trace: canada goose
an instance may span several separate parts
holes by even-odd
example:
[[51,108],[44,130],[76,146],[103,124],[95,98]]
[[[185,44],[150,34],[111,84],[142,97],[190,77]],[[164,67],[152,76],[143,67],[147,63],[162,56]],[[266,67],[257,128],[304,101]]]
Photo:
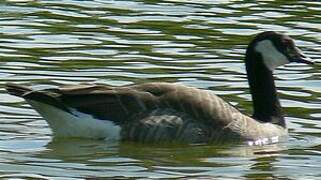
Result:
[[305,57],[295,45],[293,40],[287,35],[271,31],[267,31],[257,35],[248,46],[245,58],[246,70],[253,101],[254,113],[252,117],[243,114],[234,107],[210,91],[185,86],[180,84],[159,82],[119,87],[96,85],[83,85],[67,86],[55,89],[35,90],[23,86],[7,83],[6,88],[10,94],[24,98],[36,111],[45,118],[56,137],[71,137],[104,138],[129,141],[148,142],[156,143],[160,142],[177,141],[189,143],[196,143],[222,141],[237,141],[244,140],[252,144],[263,144],[277,142],[279,138],[287,136],[287,131],[274,83],[272,72],[276,67],[292,62],[312,64],[309,58]]

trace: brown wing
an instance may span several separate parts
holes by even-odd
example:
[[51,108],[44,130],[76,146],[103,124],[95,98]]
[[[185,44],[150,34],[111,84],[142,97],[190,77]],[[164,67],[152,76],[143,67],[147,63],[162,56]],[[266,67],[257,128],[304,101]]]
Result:
[[180,112],[187,114],[191,116],[195,119],[203,122],[208,123],[212,126],[219,127],[225,127],[235,119],[234,115],[240,115],[239,111],[219,97],[215,95],[212,91],[199,89],[180,85],[179,86],[175,86],[175,88],[162,96],[159,100],[168,107],[170,107]]
[[81,112],[90,114],[100,119],[107,119],[113,121],[118,124],[122,124],[121,123],[134,115],[146,112],[147,111],[153,109],[157,106],[158,98],[152,94],[146,91],[137,89],[130,87],[119,87],[97,86],[86,86],[82,87],[76,86],[74,87],[68,87],[59,89],[59,98],[61,102],[67,106],[75,109]]

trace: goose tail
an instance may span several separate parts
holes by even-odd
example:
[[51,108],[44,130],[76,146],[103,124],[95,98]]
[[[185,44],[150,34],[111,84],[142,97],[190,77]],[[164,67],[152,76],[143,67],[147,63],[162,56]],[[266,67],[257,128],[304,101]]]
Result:
[[[62,103],[56,98],[57,94],[56,95],[53,89],[41,90],[34,90],[31,88],[24,86],[16,84],[11,83],[7,83],[5,87],[9,94],[20,97],[24,98],[28,103],[34,107],[34,103],[39,103],[52,106],[67,112],[71,111]],[[37,107],[36,110],[38,110]]]
[[52,130],[53,134],[57,137],[80,137],[96,139],[120,139],[120,127],[116,125],[111,121],[107,120],[101,120],[94,117],[93,115],[84,113],[77,110],[77,108],[70,106],[62,101],[59,97],[62,95],[58,89],[34,90],[30,88],[16,84],[8,83],[5,87],[9,94],[24,98],[41,116],[45,119]]
[[11,83],[7,83],[5,86],[5,88],[8,92],[9,94],[17,96],[22,97],[29,92],[30,92],[33,90],[29,88],[28,87],[16,84]]

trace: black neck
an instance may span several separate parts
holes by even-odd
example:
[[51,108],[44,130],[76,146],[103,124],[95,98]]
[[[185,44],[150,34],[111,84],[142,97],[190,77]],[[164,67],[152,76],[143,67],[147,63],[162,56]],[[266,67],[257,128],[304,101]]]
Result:
[[285,122],[282,114],[281,107],[277,94],[276,90],[273,76],[272,71],[268,70],[264,64],[262,58],[260,54],[254,51],[254,42],[248,48],[246,54],[246,69],[249,82],[250,90],[251,91],[254,110],[253,118],[265,122],[271,122],[278,125],[285,126]]

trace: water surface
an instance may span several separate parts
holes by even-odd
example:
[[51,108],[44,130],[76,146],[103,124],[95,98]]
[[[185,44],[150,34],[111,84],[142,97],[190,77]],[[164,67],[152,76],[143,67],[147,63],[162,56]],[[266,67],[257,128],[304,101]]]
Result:
[[276,178],[299,179],[316,179],[321,176],[321,89],[320,66],[293,64],[282,67],[275,72],[276,82],[288,125],[290,137],[288,142],[260,147],[251,147],[243,145],[147,145],[132,143],[120,143],[80,139],[54,140],[47,124],[24,100],[7,94],[4,89],[4,84],[10,82],[32,85],[36,88],[58,86],[67,84],[94,83],[119,86],[137,83],[161,81],[181,83],[200,88],[210,89],[248,114],[252,112],[250,99],[243,61],[246,45],[255,34],[268,30],[273,30],[283,32],[295,38],[298,46],[311,58],[321,61],[321,3],[316,1],[260,1],[254,2],[232,1],[203,1],[199,2],[170,0],[164,1],[75,1],[71,0],[55,1],[0,1],[0,178],[72,179],[101,177],[116,178],[200,178],[271,179]]

